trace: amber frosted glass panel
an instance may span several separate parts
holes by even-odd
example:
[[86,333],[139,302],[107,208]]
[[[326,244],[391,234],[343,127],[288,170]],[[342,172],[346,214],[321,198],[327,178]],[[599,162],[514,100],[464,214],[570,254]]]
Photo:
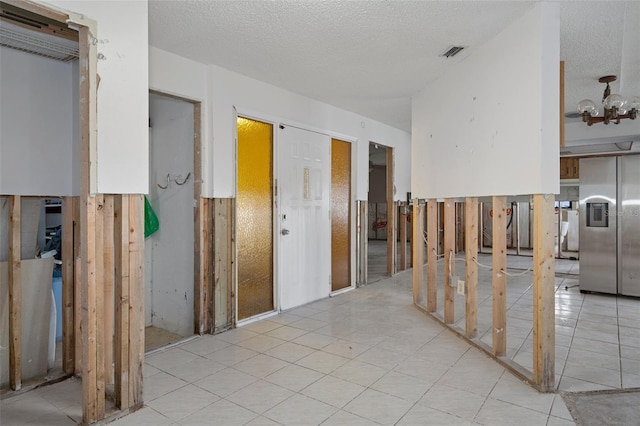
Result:
[[273,231],[272,208],[273,204],[272,187],[272,125],[265,123],[239,117],[237,122],[238,130],[238,138],[237,167],[238,171],[237,218],[238,306],[238,319],[242,320],[274,309],[273,284]]
[[351,144],[343,141],[332,139],[331,161],[331,229],[332,236],[331,240],[332,278],[332,292],[350,286],[350,217],[351,181]]

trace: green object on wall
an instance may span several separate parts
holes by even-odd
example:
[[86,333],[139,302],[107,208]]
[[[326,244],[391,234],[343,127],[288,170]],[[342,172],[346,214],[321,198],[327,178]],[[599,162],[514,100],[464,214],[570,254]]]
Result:
[[144,224],[144,233],[145,239],[151,235],[156,232],[159,228],[159,222],[158,218],[151,205],[147,197],[145,195],[144,217],[145,215]]

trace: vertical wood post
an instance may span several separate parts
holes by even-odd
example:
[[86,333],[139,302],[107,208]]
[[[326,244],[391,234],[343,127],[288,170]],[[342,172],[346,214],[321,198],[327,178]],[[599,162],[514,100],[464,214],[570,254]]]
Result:
[[75,266],[74,237],[75,217],[74,212],[77,208],[77,198],[68,196],[63,198],[62,207],[62,305],[62,365],[63,371],[67,374],[74,374],[75,370],[75,341],[74,286]]
[[396,218],[397,204],[394,200],[394,172],[393,149],[387,146],[386,151],[386,192],[387,214],[387,226],[386,230],[387,246],[387,274],[392,277],[396,272],[397,245],[396,230]]
[[[435,312],[437,309],[437,266],[438,228],[437,199],[429,199],[427,202],[427,286],[427,312]],[[422,265],[423,259],[419,259],[418,265]],[[414,268],[417,266],[414,262]],[[418,237],[422,238],[422,235]]]
[[9,196],[9,204],[8,273],[9,297],[9,380],[11,389],[16,391],[21,389],[22,382],[21,367],[21,343],[22,339],[21,308],[22,301],[21,290],[21,197],[17,195]]
[[234,199],[214,199],[214,233],[213,237],[214,251],[214,314],[215,318],[214,329],[216,333],[232,327],[234,323],[235,313],[235,301],[234,297],[235,275],[235,208]]
[[454,322],[455,318],[455,297],[456,291],[454,287],[458,282],[451,282],[452,278],[455,274],[455,260],[456,250],[455,246],[456,226],[456,221],[455,200],[451,198],[447,198],[444,202],[444,281],[444,320],[445,324],[450,324]]
[[114,350],[113,348],[115,303],[114,298],[114,267],[114,195],[105,195],[103,206],[103,275],[104,287],[103,291],[104,297],[103,304],[104,308],[104,356],[105,382],[108,384],[114,384],[114,374],[113,370]]
[[115,222],[114,226],[115,244],[115,283],[115,335],[114,339],[115,357],[114,385],[116,405],[120,410],[130,407],[129,398],[129,318],[130,282],[129,271],[129,204],[127,195],[117,195],[115,199]]
[[424,205],[420,204],[417,198],[413,202],[413,235],[412,242],[413,246],[412,253],[417,258],[413,261],[414,266],[412,271],[413,275],[413,288],[414,304],[421,306],[425,306],[425,301],[424,276],[423,272],[424,268],[424,241],[422,237],[424,233]]
[[506,356],[506,277],[505,273],[507,266],[506,233],[506,197],[502,196],[494,196],[492,207],[493,211],[492,230],[492,286],[493,292],[492,319],[492,341],[493,351],[496,356]]
[[95,230],[95,256],[94,260],[95,276],[95,317],[93,321],[95,321],[95,362],[96,386],[95,390],[96,394],[96,418],[100,419],[104,418],[105,410],[105,394],[106,386],[105,382],[104,341],[104,307],[104,259],[103,255],[104,243],[104,195],[98,194],[95,198],[95,220],[94,224]]
[[396,222],[397,202],[392,201],[392,198],[390,203],[387,203],[387,225],[386,229],[387,245],[387,274],[392,277],[396,272],[397,250],[397,237],[396,228],[397,224]]
[[213,242],[212,219],[212,199],[199,198],[199,206],[198,221],[199,225],[197,231],[195,260],[196,272],[196,290],[195,295],[196,299],[195,314],[195,322],[194,326],[196,334],[213,333],[214,329],[213,322],[213,287],[212,282],[214,261],[212,246]]
[[408,206],[406,206],[404,202],[400,204],[399,225],[399,234],[400,254],[400,260],[398,270],[402,271],[406,269],[407,247],[407,214]]
[[465,280],[465,333],[467,338],[472,339],[477,337],[477,328],[478,324],[477,313],[478,306],[477,295],[478,271],[478,266],[476,262],[478,254],[478,202],[476,197],[467,197],[465,204],[465,269],[466,273]]
[[533,291],[533,317],[533,380],[541,391],[552,391],[555,386],[555,271],[554,248],[554,206],[555,196],[536,194],[533,199],[534,217],[534,243],[533,276],[534,280]]
[[358,284],[366,284],[368,280],[368,228],[367,224],[368,212],[368,205],[367,201],[358,201],[359,206],[358,213],[358,260],[359,258],[358,267]]
[[129,407],[138,407],[142,405],[142,391],[145,338],[144,317],[144,234],[144,207],[143,196],[138,194],[128,195],[129,201],[129,245],[128,249],[129,261],[129,283],[130,287],[129,294],[129,328],[128,332],[129,346]]

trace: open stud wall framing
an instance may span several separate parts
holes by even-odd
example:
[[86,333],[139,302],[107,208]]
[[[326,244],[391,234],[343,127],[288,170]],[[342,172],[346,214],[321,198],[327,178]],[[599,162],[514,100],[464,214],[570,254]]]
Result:
[[[534,209],[533,308],[532,326],[534,335],[533,350],[533,372],[529,371],[506,357],[507,333],[508,326],[506,305],[507,289],[506,238],[505,227],[496,225],[504,222],[506,211],[506,196],[493,197],[493,220],[497,224],[493,227],[492,280],[492,346],[478,340],[478,300],[477,296],[478,276],[477,262],[478,250],[478,200],[474,197],[467,198],[465,204],[464,226],[465,230],[465,271],[456,273],[453,268],[455,262],[448,259],[455,256],[453,237],[456,233],[454,199],[444,199],[444,237],[445,241],[444,262],[444,319],[436,313],[437,283],[437,202],[434,198],[427,201],[427,267],[426,302],[423,297],[425,286],[421,270],[424,241],[415,237],[422,233],[422,211],[419,199],[414,199],[414,237],[413,245],[414,265],[413,279],[414,303],[421,309],[471,343],[484,351],[516,375],[531,383],[539,390],[544,392],[553,391],[555,382],[554,355],[555,336],[554,299],[555,278],[554,255],[554,196],[535,194],[533,198]],[[454,288],[448,285],[451,276],[465,276],[465,301],[464,305],[465,331],[453,325],[455,304]]]

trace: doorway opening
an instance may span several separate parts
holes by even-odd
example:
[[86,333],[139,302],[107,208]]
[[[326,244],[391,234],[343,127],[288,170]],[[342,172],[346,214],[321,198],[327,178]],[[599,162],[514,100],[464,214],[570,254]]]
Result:
[[147,211],[156,215],[159,224],[156,233],[145,223],[145,333],[145,348],[147,352],[182,340],[194,335],[195,288],[200,284],[194,273],[196,262],[195,237],[199,216],[194,199],[199,199],[199,154],[199,140],[193,136],[198,134],[200,104],[187,100],[151,91],[149,98],[149,190]]
[[393,198],[393,149],[371,141],[369,148],[369,181],[367,226],[368,230],[367,253],[367,273],[366,282],[371,283],[394,274],[397,244],[396,240],[395,205]]

